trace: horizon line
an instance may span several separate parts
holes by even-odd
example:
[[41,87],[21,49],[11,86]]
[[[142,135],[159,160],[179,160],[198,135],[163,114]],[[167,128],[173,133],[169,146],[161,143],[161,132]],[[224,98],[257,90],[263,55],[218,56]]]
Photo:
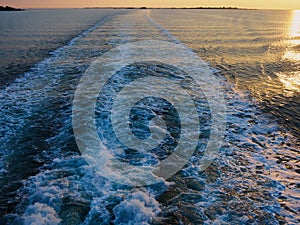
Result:
[[[190,7],[180,6],[176,7],[174,6],[164,7],[160,7],[148,6],[150,7],[144,6],[86,6],[84,7],[31,7],[19,8],[22,9],[230,9],[235,10],[233,9],[240,10],[287,10],[289,11],[300,10],[300,9],[286,8],[249,8],[233,6],[196,6]],[[19,9],[18,8],[20,7],[10,6],[11,7]],[[4,7],[9,5],[0,5]]]
[[[291,11],[300,10],[300,9],[284,8],[249,8],[229,7],[183,7],[148,7],[130,6],[99,6],[101,7],[95,6],[89,6],[85,7],[30,7],[20,8],[23,9],[28,9],[26,10],[35,9],[216,9],[241,10],[280,10]],[[17,8],[19,7],[15,7],[13,8]]]

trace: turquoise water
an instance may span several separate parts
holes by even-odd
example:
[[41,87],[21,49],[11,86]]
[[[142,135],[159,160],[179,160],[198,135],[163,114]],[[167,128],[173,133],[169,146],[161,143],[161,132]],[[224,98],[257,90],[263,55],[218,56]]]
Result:
[[[298,224],[300,206],[299,159],[299,140],[297,134],[299,126],[299,94],[297,50],[297,35],[293,36],[291,26],[299,19],[290,11],[190,10],[128,10],[115,15],[115,11],[95,10],[89,21],[96,21],[87,30],[56,50],[51,52],[51,56],[41,60],[27,72],[3,88],[0,93],[1,108],[0,153],[1,189],[0,204],[1,224],[199,224]],[[224,95],[226,110],[226,130],[222,146],[212,164],[203,172],[199,163],[211,131],[211,113],[205,95],[198,89],[186,84],[186,92],[195,97],[196,106],[202,123],[199,146],[185,167],[174,175],[153,185],[135,188],[116,183],[96,173],[79,151],[73,134],[72,109],[74,94],[82,76],[91,63],[119,45],[144,40],[166,41],[189,47],[206,63]],[[153,60],[129,66],[118,72],[99,96],[95,115],[99,136],[116,157],[125,162],[135,165],[155,164],[169,156],[180,138],[180,120],[175,109],[162,100],[147,99],[136,104],[130,122],[137,137],[144,139],[149,136],[149,124],[139,124],[136,119],[151,120],[154,112],[169,121],[170,134],[163,145],[171,148],[162,147],[148,152],[133,152],[119,145],[106,113],[113,100],[110,90],[116,90],[139,74],[159,77],[167,75],[177,80],[187,76],[182,70]],[[83,21],[75,16],[72,22]]]

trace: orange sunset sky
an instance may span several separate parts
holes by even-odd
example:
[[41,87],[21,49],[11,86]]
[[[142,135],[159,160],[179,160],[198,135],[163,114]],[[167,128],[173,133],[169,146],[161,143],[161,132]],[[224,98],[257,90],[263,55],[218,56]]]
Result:
[[214,6],[219,7],[223,6],[230,7],[250,8],[267,9],[300,9],[300,0],[0,0],[0,5],[7,5],[15,7],[28,8],[72,8],[95,7],[127,7],[131,6],[138,7],[144,6],[149,7],[187,7],[210,6]]

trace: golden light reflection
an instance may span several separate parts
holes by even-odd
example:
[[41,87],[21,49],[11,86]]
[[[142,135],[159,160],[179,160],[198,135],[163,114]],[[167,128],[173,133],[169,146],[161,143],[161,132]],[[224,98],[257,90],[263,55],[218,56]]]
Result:
[[[283,59],[294,61],[299,61],[300,63],[300,10],[295,10],[292,15],[291,24],[289,32],[289,36],[290,42],[289,40],[290,49],[284,54]],[[286,92],[285,94],[288,96],[292,96],[296,93],[300,93],[300,71],[295,71],[294,73],[288,74],[278,73],[277,75],[280,81],[281,81],[285,88]]]
[[286,59],[296,61],[300,61],[300,53],[298,53],[294,51],[288,51],[283,57],[283,59]]
[[[298,45],[300,45],[300,10],[294,10],[292,15],[291,24],[289,31],[289,37],[290,39],[289,44],[291,47],[292,48]],[[300,59],[300,52],[298,52],[294,50],[290,50],[286,52],[286,53],[283,57],[283,59],[286,59],[296,61],[294,60],[299,61]]]
[[290,35],[291,38],[300,37],[300,10],[294,10],[293,12],[292,21],[291,19]]
[[299,93],[300,91],[300,72],[296,72],[298,73],[293,73],[288,75],[283,73],[278,73],[277,75],[280,81],[281,81],[285,88],[285,93],[284,93],[287,97],[291,97],[292,96],[296,93]]

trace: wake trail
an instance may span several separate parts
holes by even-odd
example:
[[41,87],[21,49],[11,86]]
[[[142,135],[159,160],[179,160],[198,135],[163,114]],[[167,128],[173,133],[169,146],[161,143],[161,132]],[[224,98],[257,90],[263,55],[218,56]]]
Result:
[[[1,184],[1,198],[0,203],[4,224],[58,224],[62,222],[66,224],[119,223],[147,224],[160,223],[204,223],[209,224],[214,222],[227,223],[235,221],[277,224],[283,216],[296,224],[294,217],[299,209],[299,194],[291,188],[297,183],[294,173],[290,176],[285,169],[277,165],[275,150],[284,157],[285,151],[291,151],[288,145],[289,135],[282,134],[277,125],[267,119],[249,99],[234,92],[224,78],[218,75],[218,71],[212,68],[212,74],[220,83],[225,94],[227,111],[227,125],[226,142],[214,163],[205,171],[200,171],[193,157],[185,168],[169,180],[152,187],[144,187],[133,189],[113,183],[98,175],[85,161],[78,150],[74,139],[72,127],[72,103],[75,91],[82,75],[92,62],[118,45],[137,41],[152,40],[168,41],[185,47],[190,52],[194,51],[187,47],[167,30],[153,19],[149,10],[136,10],[108,17],[69,42],[69,44],[53,52],[51,57],[38,64],[28,73],[0,91],[0,128],[1,162],[0,166]],[[294,149],[293,157],[297,159],[298,150]],[[294,202],[285,207],[281,207],[285,202]],[[11,203],[10,210],[6,208],[7,201]],[[285,178],[278,179],[283,173]]]

